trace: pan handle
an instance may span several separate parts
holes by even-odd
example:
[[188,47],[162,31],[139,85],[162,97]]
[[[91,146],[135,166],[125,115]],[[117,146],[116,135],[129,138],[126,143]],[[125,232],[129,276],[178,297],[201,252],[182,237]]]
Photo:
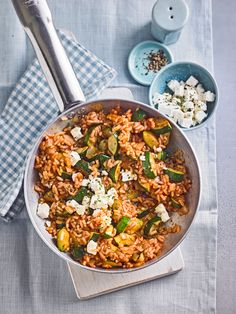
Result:
[[47,0],[12,0],[13,5],[24,28],[31,41],[42,69],[48,82],[57,103],[59,107],[60,111],[64,111],[64,108],[85,101],[85,98],[73,69],[62,45],[59,39],[53,23],[51,13],[46,1]]

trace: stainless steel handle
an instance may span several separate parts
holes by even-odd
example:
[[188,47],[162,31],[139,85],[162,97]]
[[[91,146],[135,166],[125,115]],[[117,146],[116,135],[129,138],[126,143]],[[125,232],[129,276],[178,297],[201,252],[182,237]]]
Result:
[[46,1],[47,0],[12,0],[14,6],[20,20],[25,30],[31,41],[36,53],[38,59],[50,87],[59,107],[60,111],[63,111],[65,106],[66,107],[85,101],[85,98],[70,62],[59,39],[53,23],[51,13]]

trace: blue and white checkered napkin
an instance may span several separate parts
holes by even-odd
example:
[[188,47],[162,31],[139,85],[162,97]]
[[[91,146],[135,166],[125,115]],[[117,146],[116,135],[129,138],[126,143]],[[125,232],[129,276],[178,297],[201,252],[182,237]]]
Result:
[[[49,122],[59,114],[59,110],[37,60],[34,60],[32,64],[24,74],[15,87],[0,117],[0,217],[6,221],[10,221],[24,206],[24,201],[22,184],[23,178],[25,161],[36,139]],[[75,71],[87,100],[97,96],[111,81],[116,75],[115,71],[100,60],[89,51],[63,33],[59,31],[59,36]]]

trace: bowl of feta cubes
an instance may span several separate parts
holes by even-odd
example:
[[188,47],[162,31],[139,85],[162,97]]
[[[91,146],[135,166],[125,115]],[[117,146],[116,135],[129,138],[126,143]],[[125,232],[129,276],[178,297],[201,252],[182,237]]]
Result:
[[177,125],[185,130],[195,129],[203,125],[213,114],[216,108],[218,101],[218,88],[215,80],[208,70],[198,64],[190,62],[175,62],[168,65],[157,73],[150,87],[149,94],[149,100],[150,104],[162,113],[172,119]]

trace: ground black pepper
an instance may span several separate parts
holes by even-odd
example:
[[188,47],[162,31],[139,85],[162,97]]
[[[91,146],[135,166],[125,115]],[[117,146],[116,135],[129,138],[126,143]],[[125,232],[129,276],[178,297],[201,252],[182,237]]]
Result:
[[144,59],[148,60],[149,61],[147,65],[143,62],[143,65],[147,71],[148,72],[144,74],[146,75],[151,71],[155,73],[157,72],[164,66],[168,63],[168,60],[164,54],[164,51],[160,49],[161,50],[155,51],[153,50],[149,53],[145,53],[146,57]]

